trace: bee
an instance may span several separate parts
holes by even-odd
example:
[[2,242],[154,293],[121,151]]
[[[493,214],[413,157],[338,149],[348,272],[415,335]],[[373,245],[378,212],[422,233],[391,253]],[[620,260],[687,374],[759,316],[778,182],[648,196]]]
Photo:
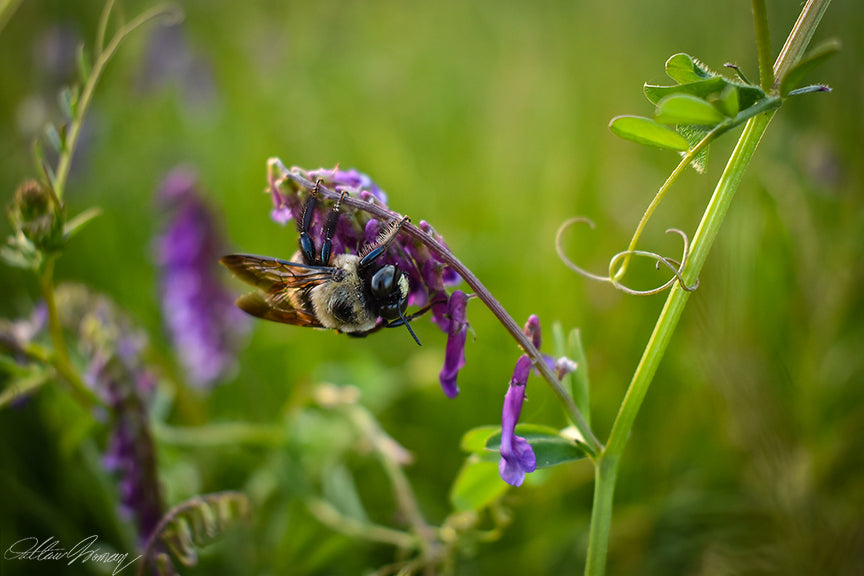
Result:
[[405,326],[419,346],[420,342],[408,322],[425,310],[413,315],[406,315],[409,284],[407,275],[393,264],[381,265],[376,262],[384,253],[401,228],[409,219],[405,217],[391,224],[372,245],[365,248],[360,254],[332,254],[332,238],[338,222],[344,192],[331,208],[322,230],[323,241],[318,255],[309,232],[319,193],[320,179],[305,203],[298,223],[300,248],[290,261],[269,257],[244,254],[226,255],[219,260],[240,280],[254,286],[257,290],[239,297],[236,302],[237,306],[249,314],[267,320],[300,326],[331,329],[354,336],[365,336],[383,327]]

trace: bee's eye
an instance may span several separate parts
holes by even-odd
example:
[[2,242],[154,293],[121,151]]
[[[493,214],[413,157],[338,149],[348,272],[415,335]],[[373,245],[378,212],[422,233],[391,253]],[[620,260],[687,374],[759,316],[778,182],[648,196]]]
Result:
[[385,298],[393,292],[395,287],[396,273],[396,268],[392,265],[386,265],[377,271],[371,278],[370,288],[373,294],[379,298]]

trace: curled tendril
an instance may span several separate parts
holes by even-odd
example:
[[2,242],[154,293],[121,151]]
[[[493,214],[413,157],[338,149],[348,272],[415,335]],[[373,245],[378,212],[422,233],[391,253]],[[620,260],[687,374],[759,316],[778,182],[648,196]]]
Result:
[[[589,272],[572,262],[565,253],[562,244],[562,238],[565,231],[575,224],[583,222],[593,229],[596,225],[590,219],[583,217],[574,217],[563,222],[556,233],[555,245],[558,256],[566,266],[575,272],[587,278],[612,284],[615,288],[632,295],[653,295],[668,289],[676,280],[685,291],[695,291],[699,285],[699,280],[692,286],[688,286],[684,280],[682,272],[689,255],[689,239],[685,233],[677,229],[669,229],[665,232],[678,234],[682,239],[684,244],[681,262],[652,252],[637,250],[625,250],[614,255],[609,262],[609,273],[606,277]],[[618,264],[631,256],[640,256],[655,259],[658,271],[662,264],[670,269],[674,276],[661,286],[650,290],[636,290],[628,287],[618,281],[617,276],[621,269]]]

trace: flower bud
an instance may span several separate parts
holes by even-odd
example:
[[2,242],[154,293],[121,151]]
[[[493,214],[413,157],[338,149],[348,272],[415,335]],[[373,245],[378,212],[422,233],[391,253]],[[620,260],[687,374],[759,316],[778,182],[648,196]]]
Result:
[[48,189],[35,180],[27,180],[18,187],[9,209],[9,216],[13,229],[22,233],[36,248],[49,250],[59,248],[62,240],[62,214],[57,207]]

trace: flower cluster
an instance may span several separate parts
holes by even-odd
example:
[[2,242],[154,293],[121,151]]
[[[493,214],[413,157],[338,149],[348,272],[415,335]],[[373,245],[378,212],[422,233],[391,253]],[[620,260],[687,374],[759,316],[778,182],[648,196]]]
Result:
[[108,408],[111,433],[103,462],[107,470],[118,475],[121,511],[124,516],[134,517],[139,537],[143,542],[147,539],[160,520],[164,509],[157,471],[155,445],[149,428],[149,405],[155,390],[156,376],[144,363],[143,357],[147,342],[146,336],[135,328],[110,300],[103,296],[94,294],[79,285],[60,285],[56,294],[62,324],[68,329],[77,333],[81,355],[89,360],[84,380],[103,400]]
[[[407,275],[409,282],[408,305],[429,308],[432,320],[448,337],[444,366],[440,375],[441,386],[447,396],[452,398],[458,394],[456,379],[459,370],[464,364],[464,349],[468,327],[466,316],[467,295],[458,290],[449,295],[446,289],[459,283],[460,277],[441,260],[440,256],[425,245],[404,234],[399,234],[381,259],[381,264],[393,264]],[[305,199],[310,192],[284,176],[287,171],[279,160],[273,159],[268,164],[268,190],[273,202],[271,218],[282,226],[292,220],[300,221]],[[313,182],[320,180],[324,186],[386,208],[387,194],[366,175],[355,170],[323,169],[307,171],[294,167],[292,171]],[[359,210],[352,211],[345,209],[332,238],[333,254],[347,253],[359,254],[380,235],[386,224]],[[319,204],[312,218],[309,234],[314,238],[319,236],[330,208]],[[420,221],[419,228],[446,247],[442,237],[425,221]]]
[[[523,354],[517,361],[504,401],[502,416],[502,435],[500,449],[499,474],[504,481],[514,486],[521,486],[526,474],[536,470],[536,457],[529,443],[523,438],[515,434],[515,427],[518,422],[526,394],[526,388],[528,377],[532,369],[532,362],[529,356]],[[555,359],[543,353],[543,361],[561,378],[576,369],[576,363],[565,357]],[[539,318],[532,314],[522,331],[530,338],[534,346],[539,350],[542,342]]]
[[222,236],[211,212],[196,188],[195,175],[189,169],[179,168],[171,172],[164,181],[159,192],[159,203],[171,214],[169,223],[157,243],[157,260],[160,268],[163,314],[189,382],[199,387],[211,385],[224,377],[234,366],[235,352],[248,328],[248,318],[234,306],[232,294],[222,285],[216,261],[224,253]]

